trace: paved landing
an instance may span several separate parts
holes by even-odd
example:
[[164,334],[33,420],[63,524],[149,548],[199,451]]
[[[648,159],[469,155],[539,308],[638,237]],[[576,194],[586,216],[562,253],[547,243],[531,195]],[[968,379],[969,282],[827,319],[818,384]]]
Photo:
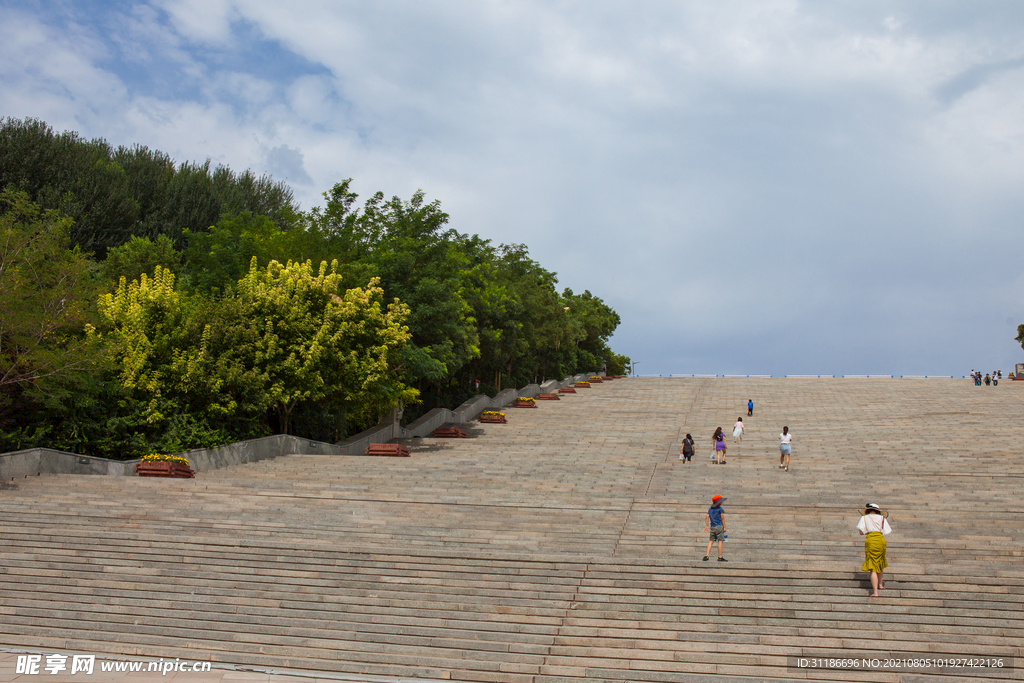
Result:
[[[265,678],[299,670],[331,676],[539,682],[562,680],[906,680],[1024,679],[1024,501],[1023,382],[978,388],[966,380],[646,378],[607,382],[531,409],[506,409],[509,425],[472,425],[470,439],[409,439],[410,458],[294,456],[206,473],[191,481],[59,476],[22,479],[1,491],[0,646],[36,652],[85,652],[187,659],[263,670]],[[795,660],[839,654],[879,657],[888,654],[1001,658],[1002,669],[806,670]],[[857,524],[860,507],[870,500],[890,510],[889,568],[885,597],[870,600]],[[726,495],[727,563],[704,562],[704,513],[714,493]],[[730,434],[726,465],[710,464],[711,434],[718,425]],[[794,435],[790,472],[778,469],[778,435],[785,424]],[[685,433],[695,436],[699,452],[687,466],[677,456]],[[8,657],[0,657],[0,680],[56,680],[15,674]],[[733,444],[732,425],[740,415],[748,427],[742,443]],[[755,400],[755,415],[746,417],[746,399]],[[145,674],[125,674],[124,681],[149,680]],[[210,681],[241,672],[220,670]]]

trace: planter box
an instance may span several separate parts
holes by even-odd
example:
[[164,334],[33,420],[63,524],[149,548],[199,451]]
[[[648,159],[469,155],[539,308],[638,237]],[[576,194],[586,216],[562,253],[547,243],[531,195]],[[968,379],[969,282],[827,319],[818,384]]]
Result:
[[575,388],[587,388],[587,389],[591,388],[591,387],[590,383],[587,383],[579,382],[575,384],[574,385]]
[[468,435],[463,430],[452,427],[440,427],[432,431],[431,435],[436,438],[468,438]]
[[540,394],[535,398],[538,400],[560,400],[558,394],[554,393],[546,393],[544,394]]
[[176,462],[160,461],[153,461],[149,462],[142,462],[135,465],[134,470],[137,475],[141,477],[186,478],[195,478],[195,472],[189,467]]
[[410,453],[408,449],[399,444],[383,443],[385,444],[370,444],[366,450],[366,455],[379,456],[402,457],[409,457]]
[[576,393],[575,389],[573,388],[560,388],[558,391],[559,394],[572,394]]
[[604,381],[600,378],[590,378],[588,381],[592,384],[598,383],[602,383]]
[[516,400],[512,405],[512,407],[519,408],[537,408],[536,403],[531,401],[520,401]]
[[478,419],[480,423],[506,424],[507,420],[505,416],[499,415],[495,415],[487,416],[481,415]]

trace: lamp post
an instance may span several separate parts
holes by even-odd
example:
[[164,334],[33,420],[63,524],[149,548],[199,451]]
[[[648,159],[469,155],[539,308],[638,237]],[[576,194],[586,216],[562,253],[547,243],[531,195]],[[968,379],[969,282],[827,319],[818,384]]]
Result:
[[631,368],[634,377],[638,377],[637,376],[635,368],[635,365],[639,364],[639,361],[632,361],[631,364]]

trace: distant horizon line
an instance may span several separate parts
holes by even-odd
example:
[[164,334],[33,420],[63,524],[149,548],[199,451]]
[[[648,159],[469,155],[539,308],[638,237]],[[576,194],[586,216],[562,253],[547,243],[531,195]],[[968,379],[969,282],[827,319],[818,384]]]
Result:
[[759,374],[674,374],[643,374],[631,375],[632,377],[643,378],[661,377],[668,378],[806,378],[839,378],[862,379],[969,379],[967,375],[958,376],[954,375],[905,375],[883,374],[844,374],[840,375],[830,374],[789,374],[781,375]]

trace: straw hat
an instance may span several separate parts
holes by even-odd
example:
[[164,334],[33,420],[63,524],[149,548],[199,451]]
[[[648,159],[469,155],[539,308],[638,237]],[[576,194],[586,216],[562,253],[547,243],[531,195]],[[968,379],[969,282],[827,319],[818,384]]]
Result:
[[867,503],[861,513],[862,515],[866,515],[873,512],[877,513],[883,516],[883,517],[887,517],[888,515],[887,511],[882,510],[877,504],[871,503]]

